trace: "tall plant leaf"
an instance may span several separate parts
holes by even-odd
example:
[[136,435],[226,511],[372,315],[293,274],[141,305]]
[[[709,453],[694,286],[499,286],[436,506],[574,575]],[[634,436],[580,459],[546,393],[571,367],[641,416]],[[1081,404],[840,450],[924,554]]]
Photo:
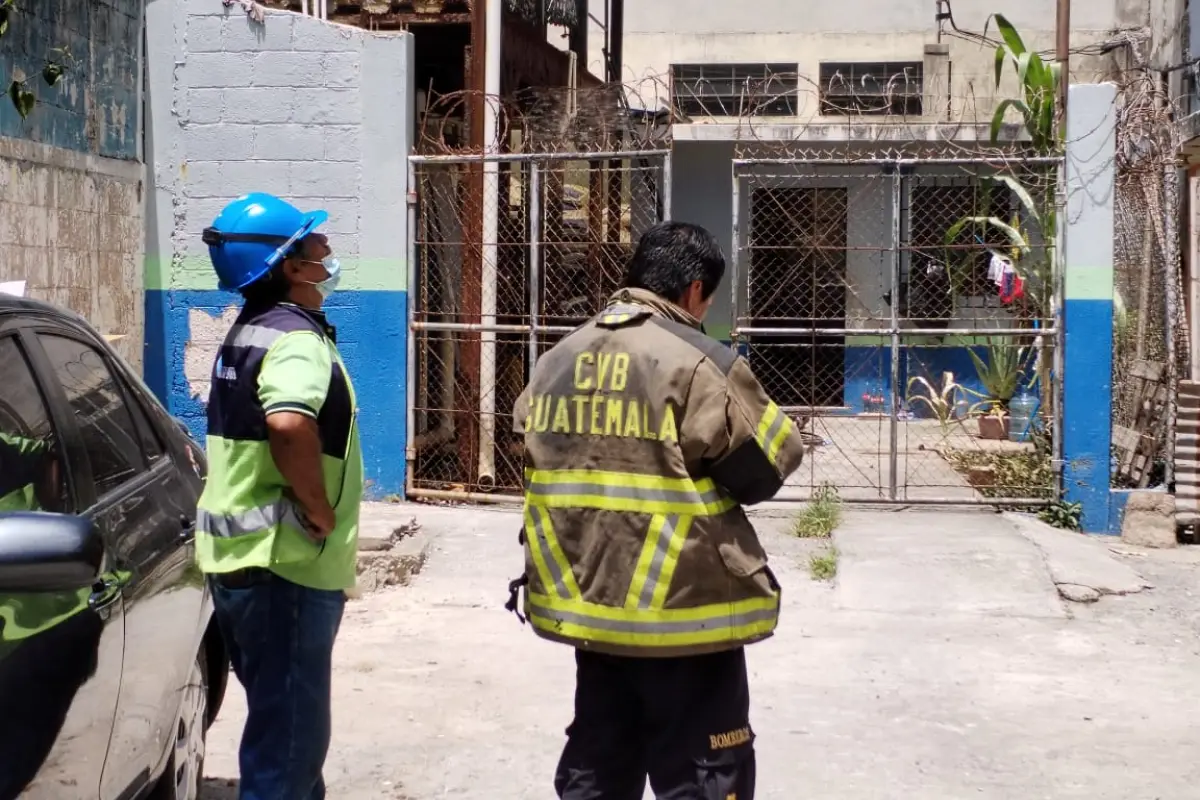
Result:
[[952,246],[966,226],[972,224],[978,224],[989,225],[1004,233],[1012,245],[1018,248],[1023,255],[1028,253],[1030,248],[1028,244],[1017,229],[994,216],[987,217],[973,216],[961,219],[955,223],[947,230],[944,241],[947,247]]
[[1000,132],[1007,112],[1010,108],[1016,109],[1022,116],[1028,129],[1031,116],[1030,108],[1023,101],[1013,98],[1006,98],[998,104],[992,118],[990,134],[991,144],[998,144]]
[[1021,203],[1027,215],[1042,227],[1041,213],[1029,191],[1014,177],[1009,175],[992,176],[991,180],[1004,185],[1016,196]]
[[999,31],[1006,46],[1018,57],[1027,51],[1027,49],[1020,35],[1016,29],[1007,19],[1004,15],[997,13],[994,16]]

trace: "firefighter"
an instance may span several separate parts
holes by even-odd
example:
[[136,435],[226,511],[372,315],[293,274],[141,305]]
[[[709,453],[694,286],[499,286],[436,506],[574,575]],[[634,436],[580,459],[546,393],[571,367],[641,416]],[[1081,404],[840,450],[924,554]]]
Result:
[[540,636],[575,647],[577,673],[574,717],[554,779],[561,799],[641,800],[647,779],[660,800],[752,800],[755,765],[744,645],[772,636],[780,610],[780,589],[743,508],[772,498],[803,459],[802,439],[792,421],[766,395],[743,359],[699,329],[726,268],[720,247],[709,232],[692,224],[666,222],[649,229],[640,240],[624,285],[597,315],[542,356],[514,409],[514,428],[524,436],[526,460],[524,522],[525,575],[510,586],[509,610],[517,611],[519,590],[525,588],[524,616]]
[[229,203],[203,235],[222,289],[240,291],[246,302],[215,358],[208,407],[208,475],[198,508],[196,545],[199,568],[210,577],[217,620],[230,652],[232,667],[247,693],[248,715],[239,750],[240,800],[320,800],[326,796],[322,770],[331,735],[331,657],[348,590],[355,585],[358,521],[364,483],[353,387],[336,345],[336,332],[320,308],[338,284],[340,269],[325,236],[314,230],[329,217],[324,210],[304,213],[276,196],[256,192]]

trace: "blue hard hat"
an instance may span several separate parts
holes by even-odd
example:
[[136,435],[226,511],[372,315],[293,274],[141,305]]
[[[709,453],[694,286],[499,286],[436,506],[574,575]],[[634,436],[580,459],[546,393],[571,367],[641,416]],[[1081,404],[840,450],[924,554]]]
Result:
[[238,198],[227,205],[202,235],[202,239],[209,248],[210,257],[221,289],[228,291],[240,290],[262,277],[284,258],[295,244],[328,219],[328,213],[323,210],[304,212],[276,196],[265,193],[251,193]]

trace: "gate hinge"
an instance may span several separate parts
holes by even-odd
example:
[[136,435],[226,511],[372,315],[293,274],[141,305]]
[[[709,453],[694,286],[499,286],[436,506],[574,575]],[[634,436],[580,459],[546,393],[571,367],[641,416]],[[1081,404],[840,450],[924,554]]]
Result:
[[406,200],[408,205],[413,206],[417,205],[418,201],[417,191],[409,191],[406,196]]
[[1065,465],[1065,460],[1061,459],[1052,459],[1050,463],[1052,471],[1056,474],[1060,474],[1063,472]]

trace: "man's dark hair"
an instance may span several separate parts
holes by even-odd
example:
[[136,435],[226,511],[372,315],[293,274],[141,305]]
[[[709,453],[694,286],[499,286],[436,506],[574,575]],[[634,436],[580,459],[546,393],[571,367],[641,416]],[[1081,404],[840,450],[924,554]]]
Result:
[[717,289],[725,270],[725,260],[720,247],[714,236],[704,228],[694,224],[679,222],[661,222],[644,233],[632,258],[626,278],[626,287],[648,290],[671,302],[679,302],[691,283],[698,280],[702,282],[703,299],[707,300]]
[[264,275],[240,290],[240,292],[248,305],[261,306],[273,305],[282,302],[288,298],[289,284],[283,274],[281,266],[277,265]]

